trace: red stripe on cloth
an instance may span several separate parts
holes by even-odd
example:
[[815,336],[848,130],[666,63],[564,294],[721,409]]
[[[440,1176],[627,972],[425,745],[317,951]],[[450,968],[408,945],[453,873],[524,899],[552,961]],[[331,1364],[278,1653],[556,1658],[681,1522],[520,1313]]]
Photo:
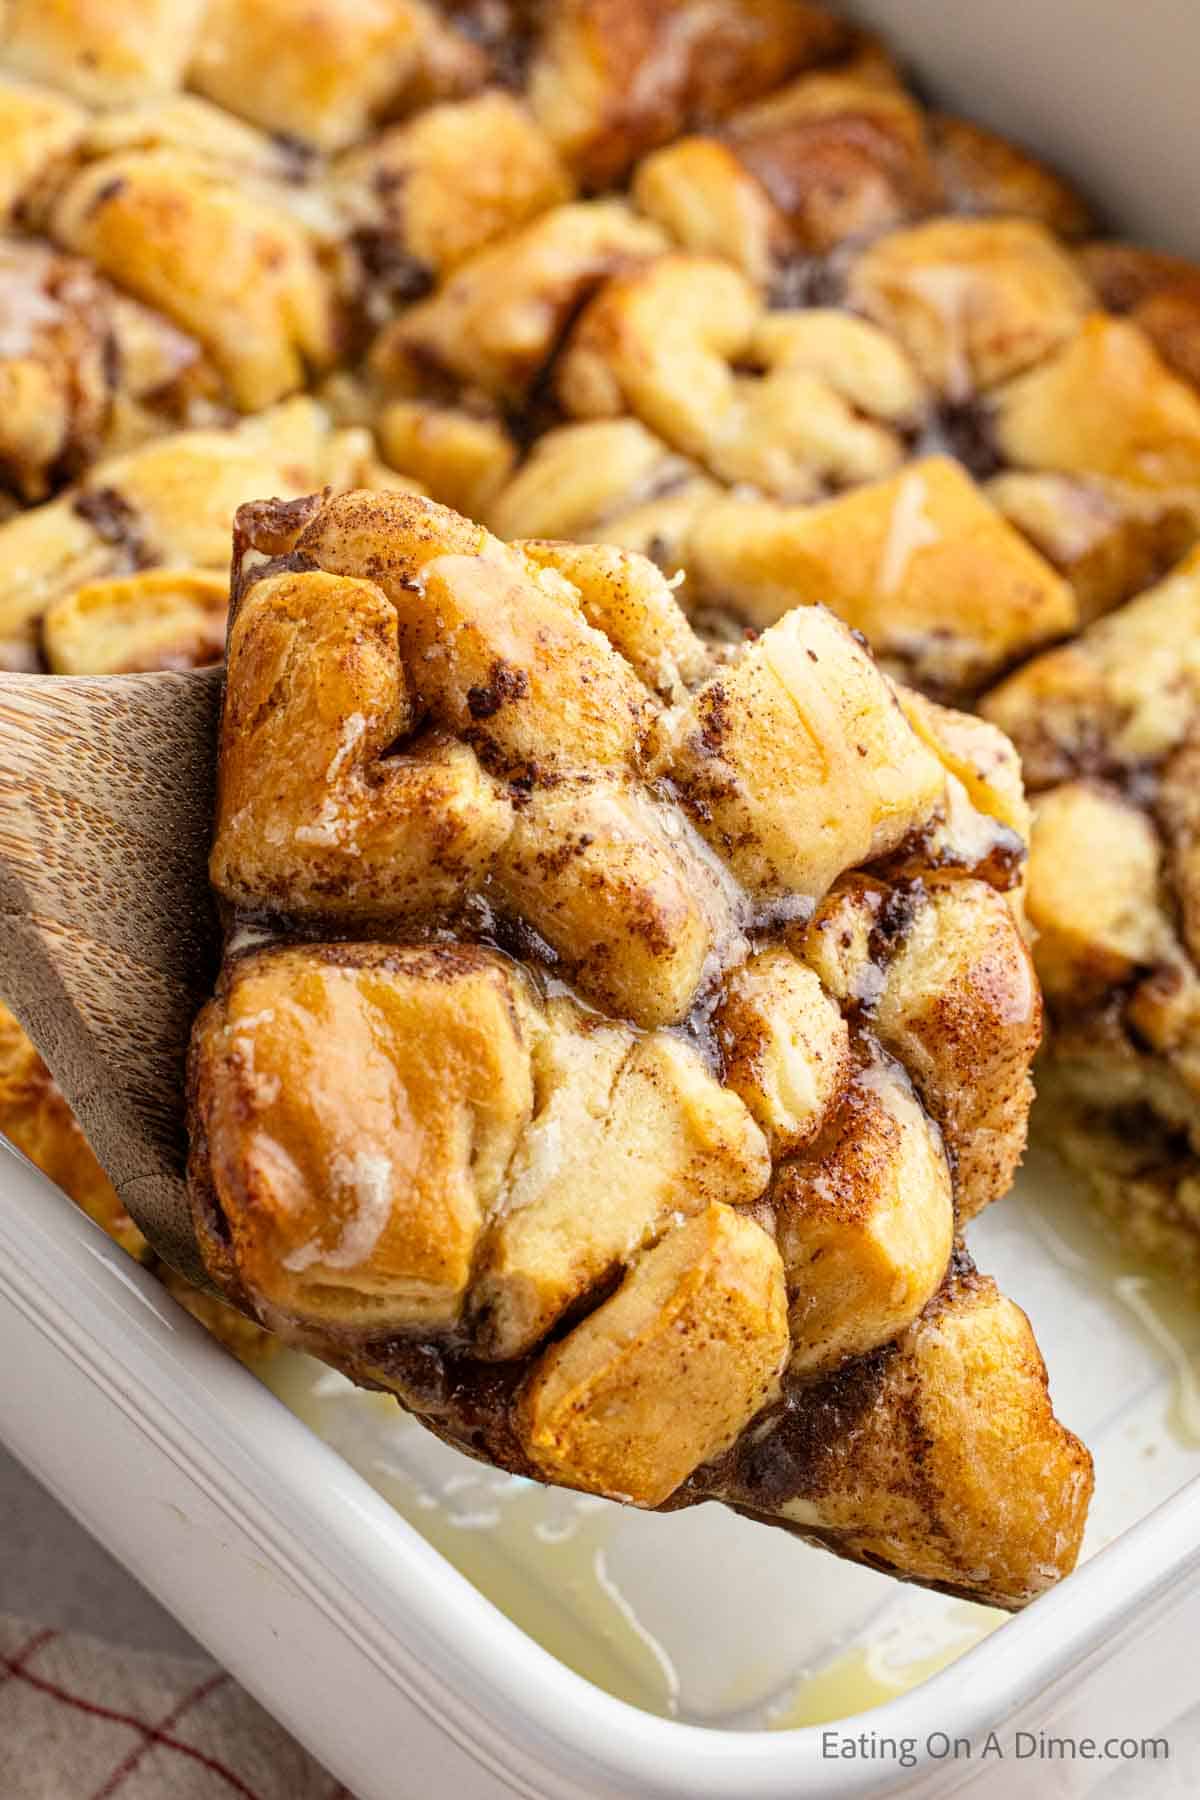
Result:
[[216,1670],[182,1697],[154,1727],[143,1727],[145,1734],[142,1742],[133,1746],[93,1796],[91,1800],[108,1800],[155,1745],[166,1741],[164,1735],[172,1729],[191,1707],[198,1704],[229,1678],[223,1670]]
[[262,1800],[261,1796],[245,1784],[235,1772],[214,1758],[186,1743],[172,1737],[132,1715],[102,1706],[77,1696],[22,1667],[16,1666],[11,1658],[2,1657],[0,1667],[49,1697],[91,1716],[126,1725],[141,1733],[147,1738],[192,1759],[223,1780],[245,1800]]
[[7,1680],[21,1671],[25,1663],[41,1649],[58,1635],[54,1629],[44,1629],[33,1635],[14,1655],[0,1659],[0,1680]]

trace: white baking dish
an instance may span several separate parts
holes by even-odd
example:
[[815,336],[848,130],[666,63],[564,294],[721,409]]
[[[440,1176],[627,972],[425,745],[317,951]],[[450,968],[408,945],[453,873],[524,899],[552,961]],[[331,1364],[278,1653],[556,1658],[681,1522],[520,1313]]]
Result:
[[[1197,1699],[1196,1639],[1200,1624],[1200,1481],[1150,1510],[1200,1459],[1186,1422],[1172,1430],[1177,1374],[1162,1343],[1069,1246],[1043,1255],[1024,1200],[1009,1200],[978,1231],[983,1259],[1030,1308],[1056,1372],[1060,1407],[1098,1450],[1098,1537],[1139,1518],[1064,1585],[939,1674],[843,1730],[914,1742],[909,1769],[885,1745],[876,1759],[830,1758],[825,1726],[785,1731],[708,1728],[657,1716],[601,1691],[545,1652],[475,1589],[337,1454],[210,1341],[157,1286],[13,1153],[0,1154],[0,1434],[74,1513],[363,1800],[472,1799],[505,1794],[747,1800],[956,1791],[970,1782],[1001,1797],[1091,1793],[1104,1778],[1142,1771],[1130,1795],[1197,1792],[1200,1769],[1167,1768],[1178,1789],[1151,1786],[1150,1766],[1016,1759],[1015,1730],[1083,1738],[1166,1736]],[[710,1507],[679,1520],[620,1514],[645,1617],[674,1604],[687,1614],[681,1640],[730,1685],[743,1677],[742,1719],[786,1699],[804,1669],[885,1628],[887,1607],[909,1609],[891,1629],[915,1642],[945,1601],[904,1591]],[[974,1756],[944,1757],[940,1733],[973,1741]],[[991,1728],[1010,1755],[978,1760]],[[691,1693],[683,1710],[720,1719]],[[416,1470],[426,1437],[410,1426]]]
[[[1011,1798],[1100,1793],[1115,1800],[1200,1793],[1200,1725],[1169,1765],[1018,1757],[1017,1730],[1066,1738],[1154,1738],[1200,1701],[1200,1416],[1185,1359],[1200,1348],[1200,1322],[1174,1318],[1158,1287],[1120,1269],[1044,1163],[972,1231],[976,1256],[1031,1313],[1050,1363],[1059,1411],[1096,1449],[1100,1477],[1086,1565],[1064,1586],[942,1670],[847,1727],[823,1727],[765,1731],[754,1726],[860,1707],[911,1676],[992,1622],[936,1597],[910,1593],[710,1507],[664,1520],[577,1502],[534,1501],[381,1415],[378,1402],[345,1400],[331,1378],[314,1397],[297,1366],[281,1366],[279,1381],[342,1455],[210,1343],[169,1298],[17,1157],[0,1150],[0,1434],[69,1508],[363,1800],[468,1800],[504,1794],[740,1800],[971,1791]],[[1192,47],[1200,36],[1193,0],[1144,0],[1135,17],[1117,0],[1059,0],[1036,10],[975,0],[947,15],[941,0],[871,0],[854,11],[884,28],[944,99],[1058,157],[1131,233],[1178,249],[1200,249],[1200,223],[1186,202]],[[413,1527],[412,1518],[565,1659],[593,1668],[610,1692],[574,1673],[504,1615]],[[588,1541],[590,1587],[564,1589],[552,1547],[573,1532]],[[525,1535],[486,1529],[505,1508],[524,1509]],[[873,1732],[876,1755],[848,1758],[847,1738]],[[973,1756],[947,1756],[942,1735],[971,1741]],[[981,1755],[993,1727],[1005,1757]],[[351,1464],[403,1503],[404,1517]]]

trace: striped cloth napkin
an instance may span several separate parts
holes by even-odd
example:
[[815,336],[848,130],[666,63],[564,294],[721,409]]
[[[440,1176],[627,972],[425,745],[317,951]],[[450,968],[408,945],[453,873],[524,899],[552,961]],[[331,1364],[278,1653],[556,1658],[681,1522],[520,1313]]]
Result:
[[347,1789],[324,1771],[233,1679],[209,1661],[128,1650],[80,1634],[57,1632],[0,1613],[0,1792],[5,1800],[229,1800],[354,1800]]

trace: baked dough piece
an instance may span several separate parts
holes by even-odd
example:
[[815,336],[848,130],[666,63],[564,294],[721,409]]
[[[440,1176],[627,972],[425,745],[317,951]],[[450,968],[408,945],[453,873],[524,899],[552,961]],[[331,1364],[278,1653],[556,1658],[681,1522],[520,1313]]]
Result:
[[415,298],[476,252],[522,228],[530,219],[572,198],[572,183],[554,148],[526,108],[509,94],[490,90],[476,97],[431,107],[341,158],[333,173],[333,195],[352,225],[353,238],[377,303]]
[[834,272],[832,253],[938,208],[944,201],[922,111],[878,46],[862,39],[831,67],[805,73],[774,92],[732,113],[717,131],[684,137],[640,161],[631,188],[638,205],[660,222],[681,248],[731,259],[760,287],[800,300],[808,272],[815,288]]
[[777,1250],[755,1221],[729,1206],[713,1204],[697,1218],[669,1233],[640,1257],[612,1298],[602,1303],[560,1343],[546,1350],[519,1397],[518,1430],[532,1465],[543,1478],[586,1487],[647,1506],[662,1504],[698,1465],[721,1453],[777,1390],[778,1367],[787,1341],[784,1287]]
[[[721,1499],[752,1516],[786,1524],[800,1536],[876,1567],[929,1585],[1011,1606],[1018,1593],[1030,1598],[1060,1561],[1062,1533],[1075,1538],[1082,1527],[1091,1488],[1090,1462],[1081,1445],[1056,1423],[1047,1400],[1044,1366],[1026,1316],[964,1259],[957,1259],[952,1276],[926,1311],[887,1350],[850,1363],[781,1411],[775,1430],[743,1435],[727,1458],[701,1477]],[[1057,1496],[1051,1509],[1043,1503],[1048,1488]]]
[[465,948],[365,946],[315,955],[303,950],[243,959],[198,1028],[194,1131],[205,1141],[234,1241],[223,1243],[217,1220],[198,1215],[205,1256],[252,1286],[266,1313],[310,1314],[341,1324],[418,1325],[434,1332],[457,1322],[482,1227],[532,1108],[533,1090],[520,984],[497,957]]
[[617,185],[640,155],[684,131],[691,122],[720,117],[775,86],[795,70],[826,58],[849,40],[845,28],[805,0],[619,0],[565,0],[549,10],[546,24],[529,68],[528,91],[535,115],[588,189]]
[[[160,438],[127,455],[99,462],[76,490],[0,524],[0,666],[34,668],[43,651],[51,667],[64,673],[71,662],[80,673],[79,654],[60,649],[59,629],[100,629],[104,613],[118,632],[135,617],[147,624],[179,602],[183,613],[211,612],[211,585],[193,580],[197,573],[223,574],[227,564],[227,536],[239,504],[265,491],[286,496],[308,491],[315,483],[405,485],[376,462],[368,434],[358,429],[334,430],[323,408],[303,396],[228,429],[184,432]],[[143,666],[144,651],[131,649],[131,664],[112,643],[100,659],[109,667]],[[142,580],[120,584],[148,569],[168,569],[184,576],[183,585]],[[90,585],[83,603],[55,611],[46,641],[41,636],[43,617]],[[212,623],[202,633],[211,644]]]
[[364,137],[377,117],[397,108],[474,88],[483,78],[487,64],[480,51],[441,17],[441,8],[412,0],[306,0],[302,8],[293,0],[209,0],[188,72],[189,83],[200,93],[260,127],[326,152],[340,149]]
[[8,226],[31,189],[69,153],[84,135],[88,114],[65,94],[4,74],[0,76],[0,224]]
[[729,142],[743,167],[760,183],[785,222],[791,255],[823,255],[848,240],[863,239],[935,209],[941,199],[940,184],[930,151],[921,108],[877,57],[869,53],[855,57],[845,68],[808,74],[754,105],[735,114],[728,127]]
[[542,434],[526,459],[483,509],[488,523],[501,537],[557,537],[622,546],[649,556],[673,581],[677,598],[683,600],[692,559],[691,531],[703,508],[722,497],[723,489],[712,478],[631,417],[559,426]]
[[0,482],[26,501],[37,501],[80,473],[100,455],[182,421],[215,393],[218,385],[197,344],[160,316],[117,294],[86,260],[62,254],[35,239],[0,238],[0,296],[6,317],[0,339]]
[[0,480],[27,500],[44,499],[58,470],[87,466],[103,437],[110,413],[110,355],[109,315],[103,288],[88,263],[56,255],[42,246],[17,240],[0,240],[0,289],[7,315],[0,354]]
[[0,58],[12,71],[67,91],[90,106],[110,107],[170,91],[180,83],[201,29],[207,0],[9,0],[0,23]]
[[1017,742],[1036,801],[1026,900],[1050,1019],[1041,1115],[1048,1136],[1086,1176],[1107,1217],[1135,1248],[1169,1257],[1174,1273],[1200,1279],[1200,1212],[1196,1204],[1200,1127],[1200,866],[1195,795],[1200,737],[1200,556],[1194,550],[1169,576],[1069,644],[1032,662],[988,696],[984,708]]
[[1068,581],[1074,593],[1082,625],[1111,610],[1157,582],[1200,536],[1200,494],[1185,490],[1156,492],[1097,475],[1015,471],[995,476],[985,487],[986,496]]
[[[1022,1146],[1040,1009],[1015,908],[1024,808],[1014,762],[997,732],[897,690],[854,636],[821,606],[799,607],[740,650],[705,647],[652,563],[627,550],[501,538],[420,496],[358,492],[240,511],[211,878],[234,927],[218,990],[195,1027],[191,1059],[191,1199],[206,1265],[225,1294],[271,1327],[400,1399],[448,1440],[513,1471],[659,1508],[717,1496],[915,1578],[1018,1606],[1071,1565],[1091,1481],[1086,1454],[1053,1418],[1027,1325],[953,1250],[958,1222],[1004,1190]],[[862,1395],[863,1450],[828,1425],[828,1448],[862,1473],[859,1511],[844,1480],[825,1488],[792,1449],[799,1420],[821,1421],[839,1391]],[[920,1486],[904,1391],[913,1395],[937,1469],[937,1492]],[[269,920],[265,941],[240,949],[239,920]]]
[[1194,386],[1200,385],[1200,267],[1186,259],[1126,244],[1097,241],[1085,245],[1079,253],[1081,266],[1105,304],[1111,311],[1131,317],[1149,337],[1168,366]]
[[633,174],[631,193],[640,211],[658,223],[681,249],[701,255],[726,258],[759,288],[768,288],[779,266],[792,253],[793,233],[765,188],[727,141],[698,135],[681,138],[643,158]]
[[500,417],[487,406],[472,410],[417,398],[401,398],[390,401],[379,411],[375,425],[380,451],[388,466],[419,484],[427,492],[436,493],[443,502],[472,516],[487,517],[488,507],[512,475],[518,456],[518,445]]
[[994,439],[1002,455],[1016,467],[1078,475],[1096,475],[1154,493],[1194,495],[1200,486],[1200,396],[1171,372],[1138,324],[1092,312],[1049,358],[1004,385],[995,396]]
[[733,268],[715,260],[674,254],[612,278],[582,314],[559,362],[555,387],[565,410],[577,419],[632,414],[684,455],[697,460],[725,484],[747,483],[780,501],[813,499],[829,487],[845,486],[890,473],[905,459],[900,429],[921,419],[925,393],[912,365],[885,335],[861,321],[825,309],[768,314],[751,284]]
[[1048,231],[1027,219],[937,219],[882,238],[855,263],[848,284],[849,302],[895,333],[931,385],[952,400],[962,400],[1037,363],[1071,336],[1092,303],[1089,285]]
[[268,135],[197,95],[174,92],[94,115],[78,147],[77,163],[132,150],[170,149],[200,159],[217,173],[246,185],[259,185],[278,202],[301,210],[319,211],[319,191],[313,180],[318,167],[303,149],[284,138]]
[[286,208],[286,192],[274,197],[253,190],[234,168],[224,169],[196,153],[165,146],[116,152],[88,162],[57,196],[49,215],[49,233],[66,248],[90,258],[102,272],[139,299],[161,310],[205,346],[242,411],[261,409],[302,386],[308,370],[321,370],[333,361],[337,345],[336,303],[331,283],[319,260],[317,242],[305,223]]
[[88,582],[52,604],[42,620],[42,643],[46,661],[52,673],[102,675],[200,667],[221,661],[224,651],[228,585],[222,574],[198,570],[152,570]]
[[661,251],[666,240],[654,225],[639,219],[620,201],[606,200],[556,207],[519,231],[463,262],[437,291],[408,310],[381,333],[372,350],[372,366],[378,374],[418,393],[425,384],[478,389],[508,405],[521,405],[545,369],[569,321],[584,300],[612,272]]
[[0,1002],[0,1131],[131,1255],[142,1261],[150,1260],[149,1247],[120,1202],[47,1068],[13,1015]]
[[929,121],[934,156],[948,206],[956,211],[1033,219],[1063,239],[1085,237],[1093,225],[1087,205],[1061,175],[1006,138],[965,118],[934,114]]
[[832,1122],[811,1155],[785,1161],[772,1188],[770,1205],[789,1295],[790,1367],[797,1376],[819,1374],[877,1347],[880,1340],[903,1330],[941,1284],[952,1248],[953,1214],[949,1165],[941,1138],[917,1101],[902,1070],[881,1059],[854,1073]]
[[698,511],[687,545],[691,595],[722,600],[756,628],[769,624],[794,605],[821,601],[866,635],[887,665],[925,689],[954,697],[969,695],[1019,657],[1072,630],[1078,619],[1076,600],[1067,585],[1007,522],[955,460],[939,455],[910,462],[900,473],[819,505],[803,507],[732,497]]

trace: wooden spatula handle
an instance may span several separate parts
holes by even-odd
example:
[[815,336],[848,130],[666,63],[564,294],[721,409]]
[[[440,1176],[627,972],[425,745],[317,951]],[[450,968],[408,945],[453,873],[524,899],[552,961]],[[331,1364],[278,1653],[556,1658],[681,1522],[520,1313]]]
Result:
[[218,938],[207,880],[220,671],[97,678],[0,675],[0,993],[28,1031],[58,1081],[126,1207],[158,1252],[193,1280],[201,1275],[184,1192],[183,1073],[190,1022],[212,985]]

